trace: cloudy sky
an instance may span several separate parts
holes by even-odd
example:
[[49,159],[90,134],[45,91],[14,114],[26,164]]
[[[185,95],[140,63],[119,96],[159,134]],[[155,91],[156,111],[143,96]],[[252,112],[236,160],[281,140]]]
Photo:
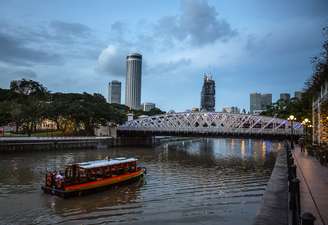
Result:
[[[318,55],[323,41],[322,28],[328,25],[328,1],[324,0],[214,0],[183,0],[179,1],[141,0],[136,1],[126,0],[115,1],[103,0],[92,1],[66,0],[47,1],[43,0],[0,0],[0,88],[8,88],[10,80],[24,78],[40,81],[52,92],[96,92],[107,96],[107,83],[114,79],[122,81],[124,86],[125,76],[125,57],[127,53],[137,51],[143,55],[142,102],[155,102],[161,109],[181,111],[195,107],[199,107],[203,73],[211,73],[216,82],[216,109],[220,110],[225,106],[237,106],[249,110],[249,92],[263,92],[272,93],[275,101],[280,92],[292,92],[303,88],[305,80],[312,75],[311,57]],[[124,103],[124,88],[122,94]]]

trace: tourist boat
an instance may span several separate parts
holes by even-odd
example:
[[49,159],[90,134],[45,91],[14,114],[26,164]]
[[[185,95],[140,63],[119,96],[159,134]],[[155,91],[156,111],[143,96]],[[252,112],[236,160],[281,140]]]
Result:
[[101,160],[85,162],[68,165],[64,172],[47,172],[45,179],[45,185],[42,186],[43,192],[64,197],[77,196],[101,190],[113,186],[119,185],[124,183],[131,182],[143,177],[146,172],[145,168],[137,166],[137,158],[122,158],[118,158]]

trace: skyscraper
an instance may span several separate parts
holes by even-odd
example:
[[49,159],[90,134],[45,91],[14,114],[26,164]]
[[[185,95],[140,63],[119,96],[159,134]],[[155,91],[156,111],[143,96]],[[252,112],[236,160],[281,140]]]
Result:
[[302,98],[302,96],[303,92],[299,91],[295,91],[294,93],[294,97],[299,100],[303,99]]
[[280,93],[280,100],[282,100],[286,102],[289,102],[290,100],[290,94],[288,93]]
[[116,80],[111,81],[113,82],[109,82],[108,87],[108,102],[110,103],[114,103],[121,104],[121,82]]
[[126,67],[127,69],[126,74],[126,78],[125,99],[125,105],[132,108],[133,109],[140,109],[141,105],[141,85],[142,63],[142,55],[137,53],[131,53],[133,54],[129,54],[126,58]]
[[271,105],[272,103],[272,94],[267,94],[255,93],[251,93],[250,96],[250,113],[254,113],[254,111],[257,111],[266,110],[267,106]]
[[205,75],[204,77],[204,81],[201,93],[201,111],[215,111],[215,82],[210,75]]
[[262,99],[261,93],[251,93],[250,96],[250,113],[252,113],[256,110],[261,110],[262,108],[262,103],[261,105]]
[[268,108],[266,107],[272,105],[272,94],[262,94],[261,99],[261,104],[262,110],[266,110]]

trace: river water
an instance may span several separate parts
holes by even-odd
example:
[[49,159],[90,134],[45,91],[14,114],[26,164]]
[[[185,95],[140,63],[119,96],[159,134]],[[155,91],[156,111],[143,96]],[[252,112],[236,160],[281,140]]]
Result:
[[[195,139],[193,140],[173,142],[154,148],[117,148],[90,150],[37,151],[32,153],[17,152],[17,153],[0,153],[0,224],[129,224],[135,225],[160,224],[223,224],[227,225],[252,224],[260,204],[267,183],[270,177],[274,164],[276,152],[283,148],[281,143],[261,140],[237,139]],[[65,164],[90,160],[102,159],[108,155],[112,157],[121,156],[133,156],[139,158],[140,162],[147,168],[147,175],[145,179],[129,185],[86,196],[64,199],[42,193],[40,187],[43,181],[46,168],[62,169]]]

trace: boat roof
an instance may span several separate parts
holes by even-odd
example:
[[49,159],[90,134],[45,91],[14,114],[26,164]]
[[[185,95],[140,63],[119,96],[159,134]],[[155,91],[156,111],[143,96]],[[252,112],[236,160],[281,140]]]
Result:
[[108,166],[124,163],[132,162],[138,160],[135,158],[129,158],[122,157],[118,158],[110,159],[91,161],[79,163],[77,163],[78,166],[85,169],[89,169],[94,168]]

